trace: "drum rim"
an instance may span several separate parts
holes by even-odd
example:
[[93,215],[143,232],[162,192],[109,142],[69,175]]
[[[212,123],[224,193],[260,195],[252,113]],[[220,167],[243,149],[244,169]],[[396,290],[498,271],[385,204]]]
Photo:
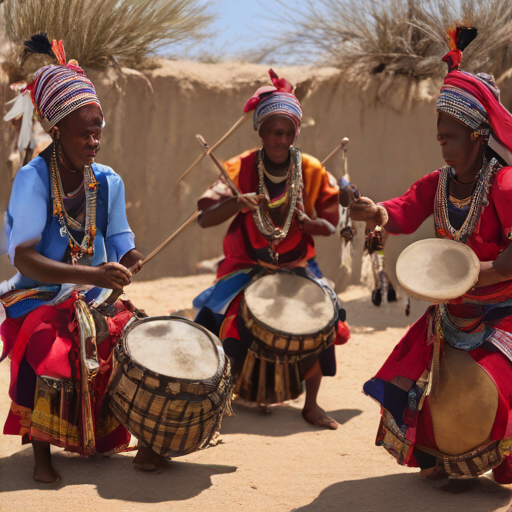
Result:
[[[202,326],[199,325],[185,317],[175,316],[160,315],[151,317],[135,318],[127,324],[123,332],[120,340],[122,349],[129,358],[129,363],[138,367],[145,373],[150,373],[158,377],[162,377],[173,381],[187,384],[200,383],[208,383],[222,377],[225,365],[225,360],[226,356],[221,342],[219,338]],[[141,324],[152,320],[179,321],[190,325],[202,331],[207,335],[210,341],[216,350],[218,364],[216,372],[210,377],[206,379],[193,379],[179,378],[159,373],[144,366],[133,357],[126,342],[129,333],[136,327]],[[215,343],[215,339],[219,340],[219,344]]]
[[307,280],[313,283],[321,289],[324,294],[328,296],[322,285],[316,282],[315,280],[308,277],[299,275],[293,272],[284,270],[265,274],[255,279],[253,283],[250,283],[248,287],[243,290],[243,300],[248,311],[250,313],[253,320],[262,327],[277,335],[295,339],[300,338],[307,338],[319,336],[325,330],[333,327],[338,319],[338,312],[332,300],[329,301],[333,309],[333,317],[325,326],[318,330],[310,332],[297,334],[279,330],[274,328],[263,322],[254,315],[247,302],[246,298],[246,294],[250,288],[251,285],[267,276],[281,274],[287,274],[295,276],[299,278]]
[[[474,285],[478,280],[480,266],[480,262],[475,252],[466,244],[454,240],[443,238],[429,238],[417,241],[411,244],[404,249],[399,256],[396,263],[396,276],[398,282],[407,295],[417,299],[427,301],[431,303],[441,303],[449,301],[465,295]],[[455,295],[453,291],[441,292],[436,297],[414,290],[404,283],[400,276],[399,270],[399,266],[404,257],[420,245],[427,244],[449,245],[457,244],[461,248],[461,252],[466,253],[470,261],[470,273],[472,269],[476,274],[471,285],[462,293]]]

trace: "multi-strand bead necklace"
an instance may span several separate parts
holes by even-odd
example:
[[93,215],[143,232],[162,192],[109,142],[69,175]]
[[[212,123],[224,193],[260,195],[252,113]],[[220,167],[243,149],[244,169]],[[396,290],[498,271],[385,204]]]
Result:
[[[95,177],[94,172],[90,166],[84,166],[84,184],[86,201],[85,210],[85,224],[81,223],[69,215],[64,206],[64,194],[57,161],[57,144],[54,144],[50,167],[52,180],[53,210],[53,215],[58,218],[60,226],[60,236],[69,238],[71,264],[88,264],[92,258],[94,251],[94,241],[96,233],[96,215],[98,183]],[[84,231],[84,236],[81,243],[78,243],[70,232],[70,228],[75,231]]]
[[451,166],[446,166],[441,169],[438,184],[435,201],[435,208],[434,212],[436,231],[442,237],[465,243],[477,227],[479,220],[484,208],[488,205],[488,196],[490,187],[496,173],[501,167],[500,163],[493,157],[488,163],[484,157],[482,168],[478,174],[476,180],[477,182],[471,198],[470,206],[468,214],[461,228],[457,230],[451,224],[449,219],[448,200],[448,190],[450,179],[456,174]]

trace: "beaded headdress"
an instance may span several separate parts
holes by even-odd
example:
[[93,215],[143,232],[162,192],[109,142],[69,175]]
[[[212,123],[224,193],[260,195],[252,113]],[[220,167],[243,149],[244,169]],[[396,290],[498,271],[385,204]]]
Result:
[[26,86],[25,91],[29,91],[33,103],[40,118],[43,128],[48,132],[60,121],[72,112],[86,105],[95,105],[103,112],[94,87],[92,83],[86,76],[76,60],[71,60],[66,63],[66,57],[62,41],[53,40],[51,45],[45,33],[35,34],[30,40],[25,42],[25,54],[34,53],[39,53],[51,55],[57,59],[58,65],[48,65],[38,70],[35,75],[34,80]]
[[254,109],[253,126],[255,130],[259,129],[267,119],[276,115],[286,117],[292,120],[296,129],[296,135],[299,135],[302,116],[302,110],[299,102],[293,93],[293,86],[283,78],[279,78],[274,71],[270,68],[269,73],[273,85],[259,88],[251,98],[245,103],[244,112],[249,112]]
[[489,146],[497,152],[508,164],[512,166],[512,116],[500,102],[500,91],[496,86],[492,76],[484,73],[473,74],[459,70],[463,50],[475,39],[478,29],[459,27],[448,32],[451,50],[447,53],[443,59],[448,65],[449,70],[437,100],[436,109],[438,113],[443,112],[451,116],[470,128],[478,135],[489,137]]

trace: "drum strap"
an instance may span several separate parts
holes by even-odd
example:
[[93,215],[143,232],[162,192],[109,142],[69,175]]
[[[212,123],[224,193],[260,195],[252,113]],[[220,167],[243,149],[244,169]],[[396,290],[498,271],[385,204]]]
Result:
[[92,403],[90,386],[97,374],[99,369],[99,364],[96,343],[96,332],[94,320],[90,312],[86,303],[80,299],[77,299],[74,304],[79,334],[80,351],[79,349],[80,369],[81,409],[82,413],[82,436],[83,450],[86,455],[92,455],[96,452]]

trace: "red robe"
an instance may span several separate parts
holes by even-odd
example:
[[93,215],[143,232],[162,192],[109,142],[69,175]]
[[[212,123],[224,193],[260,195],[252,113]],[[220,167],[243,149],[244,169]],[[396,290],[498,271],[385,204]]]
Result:
[[[488,198],[489,202],[482,213],[477,227],[467,241],[467,245],[473,249],[480,261],[494,261],[502,251],[510,246],[512,235],[512,167],[505,167],[498,172],[490,188]],[[390,382],[398,382],[401,376],[416,382],[429,365],[434,345],[427,343],[428,324],[431,307],[425,314],[412,326],[393,351],[375,377]],[[389,215],[389,220],[385,228],[392,234],[408,234],[414,232],[434,211],[436,194],[440,171],[438,170],[420,179],[402,196],[382,203]],[[485,370],[495,383],[499,394],[498,410],[491,434],[491,440],[499,440],[512,437],[512,397],[512,361],[499,351],[490,351],[481,346],[468,352],[475,361]],[[503,301],[512,299],[512,281],[508,281],[470,291],[464,297],[451,302],[448,307],[456,309],[461,317],[467,309],[465,298],[475,299],[499,296]],[[422,411],[423,421],[419,422],[416,440],[419,444],[437,450],[430,418],[427,400]],[[491,322],[492,327],[511,333],[510,345],[512,348],[512,316]],[[503,483],[512,483],[512,472],[506,477],[496,476],[505,471],[503,464],[495,469],[495,477]],[[412,466],[417,465],[413,455],[403,463]],[[383,434],[380,430],[377,438]]]

